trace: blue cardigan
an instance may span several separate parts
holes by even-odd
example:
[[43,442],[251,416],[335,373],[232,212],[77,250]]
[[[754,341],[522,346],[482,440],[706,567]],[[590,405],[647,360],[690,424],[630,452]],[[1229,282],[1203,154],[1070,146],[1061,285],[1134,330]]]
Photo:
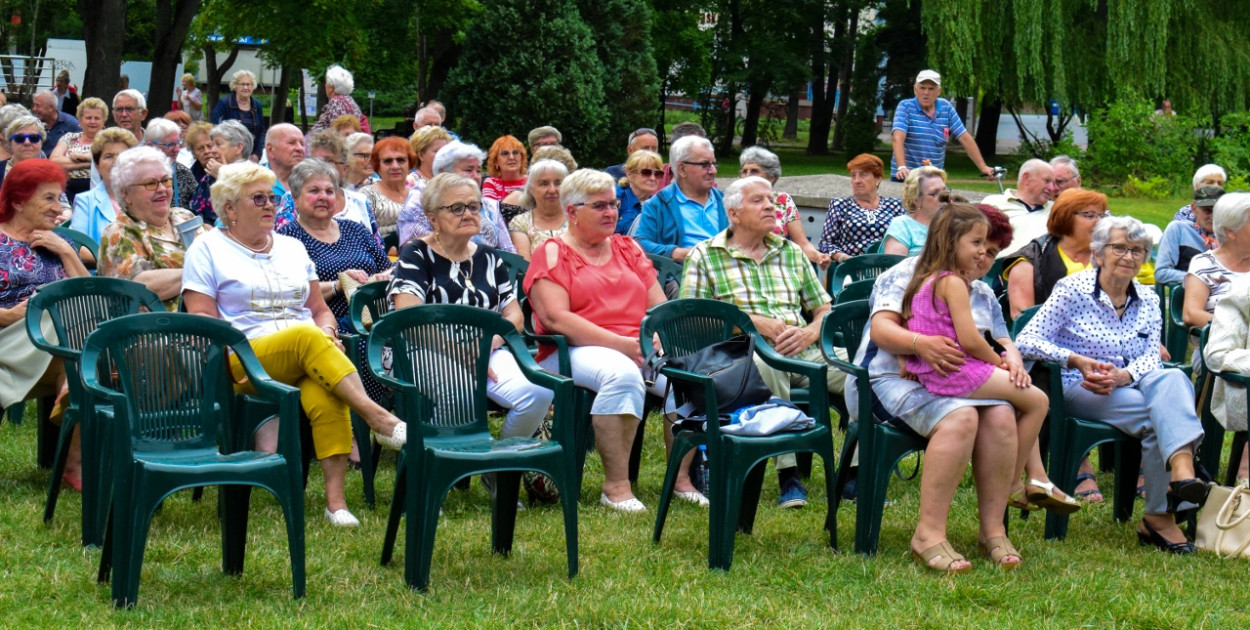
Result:
[[657,193],[643,204],[633,236],[647,253],[671,257],[673,250],[679,247],[692,247],[698,242],[687,242],[686,230],[691,221],[698,219],[710,219],[716,228],[710,231],[715,234],[728,228],[728,221],[723,204],[723,192],[715,188],[710,191],[710,200],[715,202],[715,210],[713,216],[689,217],[681,215],[677,198],[677,185],[675,181]]
[[[263,106],[259,100],[253,96],[251,100],[251,109],[254,119],[254,124],[250,125],[243,123],[253,135],[253,149],[252,154],[260,158],[264,150],[265,140],[268,125],[264,117]],[[242,123],[242,112],[239,108],[236,95],[232,92],[227,96],[219,99],[211,115],[212,124],[218,124],[225,120],[238,120]]]

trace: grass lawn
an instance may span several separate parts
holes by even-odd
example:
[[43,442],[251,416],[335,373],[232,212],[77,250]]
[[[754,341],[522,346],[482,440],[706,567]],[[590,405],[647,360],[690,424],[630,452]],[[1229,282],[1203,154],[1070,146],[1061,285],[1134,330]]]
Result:
[[[1027,564],[1015,573],[1000,572],[976,557],[972,573],[952,579],[929,574],[908,557],[908,543],[918,504],[918,482],[893,481],[878,556],[865,558],[852,552],[855,519],[852,504],[843,504],[838,530],[842,553],[832,552],[821,529],[826,501],[820,464],[811,481],[811,506],[798,512],[777,510],[775,475],[770,470],[754,535],[738,535],[732,572],[710,572],[706,567],[707,513],[686,503],[673,506],[662,543],[650,542],[654,515],[620,516],[596,505],[603,474],[596,455],[590,456],[579,516],[581,574],[566,580],[560,510],[536,507],[519,515],[516,546],[510,559],[489,553],[489,500],[477,482],[468,493],[453,491],[444,506],[427,594],[410,592],[403,586],[403,538],[391,567],[378,564],[394,468],[389,456],[380,470],[378,510],[363,507],[358,474],[348,474],[349,505],[363,522],[357,530],[332,530],[324,520],[320,474],[315,471],[306,495],[308,596],[293,601],[281,514],[272,498],[258,492],[253,500],[247,569],[238,579],[220,573],[220,541],[212,489],[198,505],[186,491],[172,497],[155,517],[146,552],[138,608],[125,613],[112,610],[108,586],[94,582],[100,551],[79,546],[79,498],[67,490],[51,527],[40,521],[48,473],[34,467],[35,427],[30,414],[22,426],[0,425],[0,534],[5,552],[0,578],[0,617],[5,627],[292,627],[532,628],[536,627],[661,628],[965,628],[1235,628],[1250,625],[1245,562],[1205,556],[1177,557],[1137,546],[1132,523],[1114,523],[1109,505],[1094,506],[1074,515],[1067,542],[1043,541],[1043,519],[1011,520],[1011,533]],[[955,547],[972,557],[976,547],[975,496],[965,483],[952,504],[950,537]],[[638,496],[654,510],[662,477],[663,445],[658,432],[649,430]],[[1099,482],[1109,491],[1112,476],[1102,475]]]

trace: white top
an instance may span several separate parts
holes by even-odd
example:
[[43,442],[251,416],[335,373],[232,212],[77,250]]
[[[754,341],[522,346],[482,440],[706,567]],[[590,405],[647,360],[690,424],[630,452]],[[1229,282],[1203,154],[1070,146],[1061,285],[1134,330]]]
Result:
[[335,219],[349,220],[363,225],[372,235],[373,232],[373,226],[370,220],[370,215],[367,198],[361,193],[354,191],[343,189],[345,200],[345,205],[342,211],[335,215]]
[[296,239],[274,233],[272,250],[265,254],[253,253],[226,236],[226,230],[216,229],[195,239],[185,256],[182,287],[215,298],[220,317],[241,331],[249,339],[255,339],[297,324],[313,322],[311,310],[307,306],[310,282],[317,280],[316,270],[303,245]]
[[1246,274],[1232,271],[1226,268],[1216,257],[1213,251],[1207,251],[1193,257],[1189,265],[1188,274],[1193,275],[1209,288],[1210,292],[1204,308],[1209,313],[1213,313],[1219,300],[1228,292],[1233,282]]

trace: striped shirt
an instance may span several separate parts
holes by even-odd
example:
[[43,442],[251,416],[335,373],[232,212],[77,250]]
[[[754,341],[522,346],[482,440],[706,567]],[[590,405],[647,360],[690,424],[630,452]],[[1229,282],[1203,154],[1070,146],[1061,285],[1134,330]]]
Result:
[[765,237],[766,251],[760,263],[728,243],[729,229],[694,247],[687,256],[680,297],[713,299],[733,304],[746,313],[775,319],[791,326],[807,326],[803,314],[832,301],[821,284],[811,264],[798,246],[771,233]]
[[[950,101],[940,98],[936,99],[934,116],[931,117],[923,111],[916,98],[901,101],[896,109],[893,121],[893,131],[901,131],[905,133],[904,150],[907,169],[916,169],[923,165],[927,159],[932,167],[944,168],[946,148],[948,142],[966,133],[966,129]],[[895,158],[891,159],[891,178],[897,173],[898,167]]]

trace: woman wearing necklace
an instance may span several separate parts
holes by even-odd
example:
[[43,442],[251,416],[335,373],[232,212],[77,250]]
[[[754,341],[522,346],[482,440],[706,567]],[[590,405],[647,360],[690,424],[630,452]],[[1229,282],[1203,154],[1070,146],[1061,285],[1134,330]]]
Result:
[[361,191],[372,205],[379,228],[380,234],[384,237],[396,231],[399,216],[404,207],[410,193],[406,180],[415,157],[408,142],[398,137],[388,137],[376,143],[371,154],[372,166],[381,179],[376,183],[363,187]]
[[[560,204],[560,185],[569,172],[563,165],[553,160],[539,160],[530,167],[526,184],[519,196],[519,205],[525,211],[513,217],[509,225],[509,233],[518,253],[528,261],[531,256],[531,252],[548,239],[562,234],[567,229],[567,219]],[[505,202],[503,212],[507,214]]]
[[1173,513],[1197,507],[1205,500],[1209,486],[1195,478],[1194,454],[1204,435],[1193,405],[1160,405],[1159,401],[1193,401],[1195,389],[1187,376],[1178,369],[1162,367],[1159,350],[1161,316],[1157,295],[1134,281],[1153,243],[1141,222],[1131,217],[1113,217],[1100,220],[1091,238],[1092,268],[1063,278],[1015,341],[1024,358],[1057,361],[1062,368],[1063,396],[1068,409],[1081,409],[1084,416],[1097,418],[1142,441],[1142,460],[1146,499],[1145,514],[1138,532],[1139,542],[1176,554],[1192,553],[1195,549],[1178,527]]
[[[213,230],[196,239],[186,253],[183,281],[183,299],[188,312],[223,319],[245,334],[266,372],[274,379],[301,388],[301,405],[311,425],[314,447],[325,477],[326,517],[334,526],[353,527],[360,523],[347,509],[343,486],[352,440],[349,408],[356,411],[374,431],[380,444],[398,450],[406,440],[406,425],[369,398],[351,361],[343,353],[334,316],[326,305],[316,271],[303,246],[296,239],[272,233],[276,214],[273,172],[247,161],[222,166],[212,190],[213,201],[223,220],[223,229]],[[258,449],[274,450],[277,427],[263,427],[257,434]],[[235,386],[241,392],[251,392],[250,384]]]
[[832,200],[828,208],[818,249],[830,255],[835,263],[839,263],[851,257],[872,252],[866,251],[867,246],[882,239],[885,232],[894,217],[906,214],[900,199],[880,196],[879,189],[884,173],[884,164],[880,158],[871,154],[861,154],[847,162],[848,176],[851,182],[852,196]]
[[105,228],[101,237],[102,250],[98,273],[103,276],[122,278],[141,283],[158,295],[171,311],[177,308],[182,288],[182,270],[187,243],[212,228],[200,222],[184,239],[179,226],[196,218],[191,212],[182,208],[171,208],[172,188],[167,157],[153,147],[141,146],[124,151],[117,157],[112,185],[120,210],[115,221]]
[[[627,513],[646,512],[646,507],[634,496],[628,476],[628,461],[644,404],[643,352],[639,343],[640,323],[648,308],[666,300],[649,259],[633,239],[615,234],[619,202],[612,177],[600,171],[581,168],[563,180],[560,196],[568,220],[568,230],[535,249],[524,285],[535,311],[536,332],[564,335],[569,341],[572,377],[577,385],[597,392],[591,415],[605,476],[600,502],[607,508]],[[546,370],[557,372],[557,357],[552,347],[542,346],[537,359]],[[656,393],[663,392],[663,378],[653,386]]]
[[[432,233],[404,244],[388,293],[396,309],[431,303],[468,305],[498,312],[518,329],[522,330],[523,318],[509,271],[494,248],[473,242],[481,228],[481,197],[476,181],[459,175],[443,173],[428,181],[422,193],[422,206],[433,229]],[[531,383],[525,378],[508,349],[497,349],[489,356],[487,393],[490,399],[509,410],[501,431],[501,438],[534,436],[554,398],[551,391]],[[494,491],[487,476],[482,481],[489,491]]]

